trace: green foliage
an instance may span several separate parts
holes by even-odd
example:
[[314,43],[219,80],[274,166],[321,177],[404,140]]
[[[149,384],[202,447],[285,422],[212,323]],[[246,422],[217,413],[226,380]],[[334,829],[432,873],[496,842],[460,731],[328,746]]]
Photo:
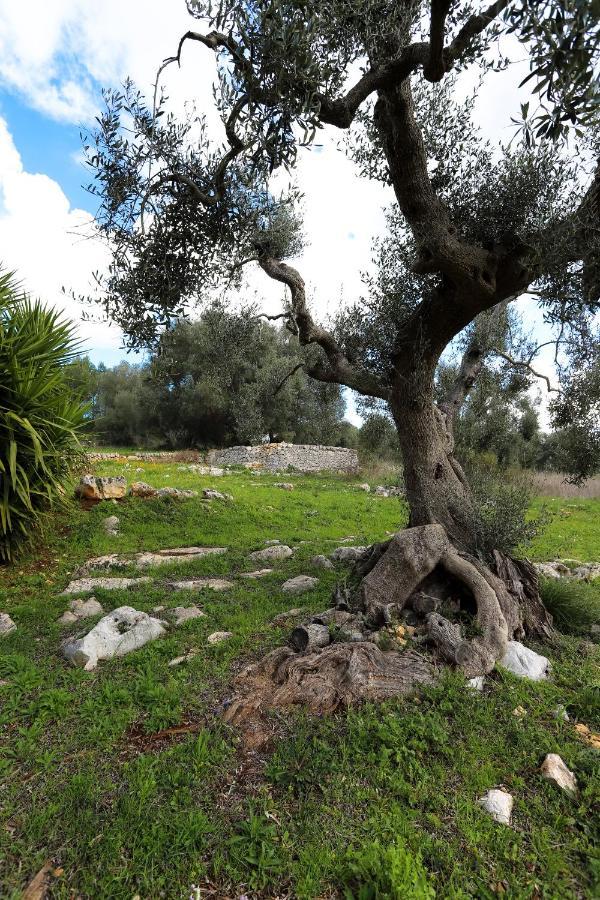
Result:
[[123,362],[111,369],[89,367],[80,359],[70,367],[70,378],[88,389],[93,429],[98,441],[108,444],[165,447],[176,449],[256,443],[265,438],[306,443],[338,444],[355,438],[343,421],[344,403],[339,385],[322,384],[306,377],[302,371],[292,372],[302,360],[287,330],[271,326],[249,311],[246,316],[233,315],[218,306],[212,306],[197,321],[181,321],[163,336],[157,349],[143,365],[133,366]]
[[569,633],[578,633],[589,628],[591,624],[600,624],[600,584],[589,584],[578,581],[570,581],[567,577],[557,579],[541,579],[541,594],[543,602],[554,618],[555,623],[560,630]]
[[344,888],[344,897],[348,900],[432,900],[436,895],[434,889],[429,885],[426,873],[420,855],[411,853],[397,838],[394,843],[383,845],[378,841],[367,842],[358,849],[351,849],[346,854],[341,868],[340,880]]
[[399,460],[400,452],[396,428],[388,416],[377,413],[372,413],[365,420],[360,430],[358,443],[361,450],[369,454],[375,455],[379,458]]
[[550,515],[543,506],[534,517],[530,513],[532,494],[531,486],[525,473],[517,472],[510,473],[499,471],[493,455],[483,456],[469,458],[466,471],[476,503],[476,517],[477,543],[482,553],[487,556],[495,549],[507,554],[513,553],[517,550],[524,551],[549,522]]
[[79,397],[69,391],[64,368],[76,351],[72,325],[62,320],[56,312],[19,295],[11,276],[5,274],[0,277],[0,560],[10,560],[24,541],[31,540],[45,510],[62,496],[64,483],[79,453],[78,433],[83,425],[85,410]]

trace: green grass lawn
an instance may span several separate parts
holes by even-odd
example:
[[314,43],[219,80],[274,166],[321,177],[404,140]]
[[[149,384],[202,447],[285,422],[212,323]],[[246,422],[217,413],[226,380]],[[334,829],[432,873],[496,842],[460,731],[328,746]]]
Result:
[[[0,644],[0,897],[15,899],[48,859],[54,868],[50,898],[188,898],[197,884],[202,896],[306,898],[577,898],[598,896],[600,872],[596,810],[600,797],[598,752],[583,744],[571,722],[600,728],[598,647],[575,636],[562,636],[547,652],[553,663],[553,679],[544,683],[523,682],[499,671],[489,677],[483,695],[467,690],[461,676],[451,676],[419,698],[361,707],[326,718],[311,718],[298,711],[273,713],[274,745],[259,753],[244,750],[235,731],[224,725],[220,713],[231,692],[231,678],[244,664],[284,641],[289,629],[272,627],[273,616],[293,606],[324,610],[339,573],[311,569],[310,556],[330,552],[343,538],[357,544],[383,539],[408,520],[402,503],[356,491],[355,480],[334,477],[256,476],[243,472],[221,478],[199,476],[179,464],[130,463],[127,479],[194,489],[211,486],[234,495],[233,503],[157,500],[102,504],[86,513],[75,506],[55,517],[37,548],[15,565],[0,571],[0,610],[10,613],[19,629]],[[107,611],[126,603],[144,611],[198,602],[206,614],[122,659],[102,663],[90,674],[68,666],[59,653],[62,637],[83,627],[57,625],[68,599],[58,596],[76,567],[90,556],[185,545],[228,546],[228,554],[153,572],[155,582],[132,591],[94,593]],[[529,552],[535,558],[573,557],[600,560],[600,501],[549,501],[555,519]],[[255,567],[246,556],[272,538],[299,548],[266,578],[253,582],[234,577]],[[225,593],[171,593],[160,583],[173,573],[231,575],[236,587]],[[558,752],[579,778],[579,796],[573,801],[539,775],[539,766],[547,752]],[[497,825],[478,807],[477,797],[501,785],[515,796],[513,828]],[[319,587],[299,598],[286,596],[279,587],[286,578],[301,573],[318,575]],[[111,538],[103,533],[100,520],[114,512],[121,520],[121,536]],[[205,638],[213,631],[233,631],[231,640],[209,647]],[[167,662],[195,647],[200,652],[185,664],[171,669]],[[99,463],[98,474],[123,474],[123,464]],[[570,710],[571,724],[553,716],[558,703]],[[292,493],[273,486],[283,480],[296,483]],[[512,713],[519,704],[528,712],[520,719]]]

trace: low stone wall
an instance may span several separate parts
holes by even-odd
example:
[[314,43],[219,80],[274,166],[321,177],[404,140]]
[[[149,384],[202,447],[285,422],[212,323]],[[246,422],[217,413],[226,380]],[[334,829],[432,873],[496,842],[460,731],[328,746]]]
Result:
[[248,468],[273,472],[284,471],[291,468],[301,472],[329,471],[355,473],[360,469],[356,450],[336,447],[276,443],[253,446],[239,446],[218,450],[208,451],[208,463],[224,466],[240,465]]

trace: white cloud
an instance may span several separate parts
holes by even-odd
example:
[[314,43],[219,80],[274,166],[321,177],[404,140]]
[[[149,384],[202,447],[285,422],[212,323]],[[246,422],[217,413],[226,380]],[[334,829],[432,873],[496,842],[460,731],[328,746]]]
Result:
[[80,293],[90,292],[92,271],[106,267],[107,251],[98,241],[86,239],[90,232],[93,217],[85,211],[71,208],[68,200],[58,183],[44,174],[26,172],[5,121],[0,118],[0,230],[1,264],[7,269],[14,271],[25,290],[49,304],[63,310],[68,317],[79,323],[79,334],[86,347],[115,347],[122,341],[117,327],[82,321],[83,307],[62,293],[63,285]]

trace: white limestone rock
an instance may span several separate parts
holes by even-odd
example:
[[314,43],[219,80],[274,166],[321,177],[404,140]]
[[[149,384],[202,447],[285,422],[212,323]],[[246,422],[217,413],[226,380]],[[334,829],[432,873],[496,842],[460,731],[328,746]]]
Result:
[[279,483],[275,483],[274,486],[286,491],[293,491],[294,489],[294,485],[293,483],[285,482],[281,482]]
[[265,568],[254,571],[245,573],[241,573],[241,577],[251,579],[256,579],[264,577],[272,573],[274,569],[270,568]]
[[207,642],[210,644],[216,644],[224,641],[228,639],[233,636],[233,632],[220,632],[218,631],[211,634],[207,637]]
[[287,580],[282,586],[282,590],[287,593],[298,594],[304,593],[316,587],[318,583],[318,579],[314,577],[305,575],[300,575]]
[[5,636],[15,631],[17,627],[15,623],[9,615],[5,613],[0,613],[0,637]]
[[289,558],[293,555],[292,549],[286,545],[277,544],[250,553],[249,558],[256,562],[267,562]]
[[509,641],[507,647],[506,652],[500,663],[500,665],[514,674],[535,681],[545,680],[548,676],[550,665],[549,660],[545,657],[526,647],[518,641]]
[[75,489],[75,496],[82,500],[97,502],[113,499],[121,499],[125,497],[126,491],[126,480],[123,476],[113,477],[98,477],[90,474],[82,475],[79,483]]
[[483,807],[492,817],[495,821],[501,824],[510,825],[511,818],[514,801],[512,796],[508,793],[500,789],[490,789],[485,796],[478,801]]
[[474,690],[479,692],[483,691],[485,680],[485,675],[480,675],[467,680],[467,685],[469,689]]
[[65,595],[83,593],[89,593],[99,588],[106,590],[122,590],[137,586],[151,581],[150,576],[132,578],[120,577],[81,578],[71,581],[61,594]]
[[167,582],[166,587],[176,591],[185,590],[198,591],[207,588],[216,591],[223,591],[228,590],[234,587],[234,583],[225,579],[209,577],[202,577],[202,578],[174,581]]
[[204,499],[225,501],[234,499],[230,494],[223,494],[223,493],[211,488],[207,488],[202,490],[202,495]]
[[93,597],[87,600],[77,599],[70,601],[68,610],[65,611],[58,621],[63,624],[71,624],[85,618],[88,618],[103,614],[104,610],[101,604]]
[[577,782],[574,773],[570,771],[562,759],[558,754],[551,753],[546,755],[541,767],[541,774],[547,779],[553,781],[563,790],[571,796],[575,796],[577,792]]
[[370,485],[367,483],[362,483],[357,486],[359,490],[366,492],[364,493],[369,493],[371,489],[370,490]]
[[99,661],[126,655],[165,634],[165,629],[159,620],[131,607],[124,606],[116,609],[111,613],[101,619],[87,635],[81,639],[69,641],[63,645],[63,654],[72,665],[89,671],[94,669]]

